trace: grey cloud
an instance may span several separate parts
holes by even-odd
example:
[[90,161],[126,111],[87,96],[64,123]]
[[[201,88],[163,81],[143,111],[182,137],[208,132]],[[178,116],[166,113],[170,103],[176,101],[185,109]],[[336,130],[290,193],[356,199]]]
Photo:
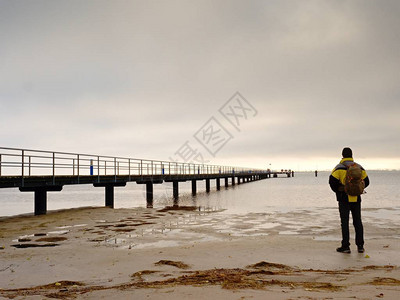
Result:
[[91,151],[91,147],[103,153],[117,149],[127,155],[166,158],[188,139],[212,116],[218,116],[218,109],[238,90],[258,109],[258,116],[243,125],[242,129],[214,160],[230,157],[259,163],[263,156],[290,157],[336,156],[343,144],[358,146],[369,157],[398,157],[400,123],[396,120],[400,112],[398,76],[400,64],[399,14],[400,4],[396,1],[172,1],[165,2],[116,1],[0,1],[0,48],[0,93],[1,141],[6,144],[43,148],[53,145],[73,151]]

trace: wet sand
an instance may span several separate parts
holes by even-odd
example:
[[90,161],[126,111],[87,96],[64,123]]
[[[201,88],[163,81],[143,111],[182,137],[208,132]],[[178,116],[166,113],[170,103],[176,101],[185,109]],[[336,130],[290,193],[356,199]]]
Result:
[[364,221],[366,236],[366,253],[358,254],[354,246],[351,254],[336,253],[335,248],[339,245],[340,237],[337,214],[328,212],[322,215],[315,211],[255,213],[232,215],[216,210],[200,210],[195,207],[184,207],[179,210],[171,209],[124,209],[88,208],[51,212],[43,216],[23,216],[0,219],[0,296],[6,299],[122,299],[126,298],[149,299],[267,299],[306,299],[343,298],[370,299],[374,298],[395,299],[400,291],[399,223],[394,221],[376,223]]

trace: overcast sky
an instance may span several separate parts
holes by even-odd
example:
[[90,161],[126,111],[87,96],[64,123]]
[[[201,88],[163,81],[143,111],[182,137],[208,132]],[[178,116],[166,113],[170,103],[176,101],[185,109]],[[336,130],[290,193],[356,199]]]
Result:
[[295,169],[332,169],[340,159],[342,147],[348,146],[353,149],[354,158],[367,168],[400,168],[400,1],[152,1],[0,1],[0,146],[183,161],[207,161],[218,164]]

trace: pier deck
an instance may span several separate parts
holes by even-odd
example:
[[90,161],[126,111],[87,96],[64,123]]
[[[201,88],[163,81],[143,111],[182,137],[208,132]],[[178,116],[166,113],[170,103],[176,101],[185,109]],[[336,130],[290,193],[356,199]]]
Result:
[[232,185],[283,175],[287,177],[293,176],[293,172],[285,170],[280,172],[267,170],[226,166],[151,160],[83,154],[11,148],[0,148],[0,188],[8,188],[17,187],[22,192],[34,192],[35,210],[36,215],[47,213],[47,192],[54,191],[61,191],[64,185],[92,184],[96,187],[105,187],[105,206],[114,207],[114,187],[125,186],[128,181],[146,185],[146,197],[147,207],[153,207],[153,184],[161,184],[165,182],[172,182],[175,204],[179,196],[179,182],[192,181],[192,194],[196,195],[197,189],[196,181],[206,180],[206,191],[210,193],[210,180],[215,180],[217,191],[221,185],[221,180],[224,180],[224,186],[228,187],[230,181]]

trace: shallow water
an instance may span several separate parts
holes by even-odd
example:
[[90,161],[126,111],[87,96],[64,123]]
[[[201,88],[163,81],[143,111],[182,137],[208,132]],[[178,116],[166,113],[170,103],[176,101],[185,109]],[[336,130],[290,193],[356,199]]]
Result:
[[[298,235],[311,237],[316,240],[333,241],[340,241],[340,220],[335,195],[330,189],[328,183],[329,172],[320,172],[316,178],[313,173],[297,173],[294,178],[274,178],[232,186],[217,191],[214,184],[210,193],[205,193],[205,182],[198,182],[198,193],[196,197],[191,197],[191,183],[180,183],[180,194],[179,205],[195,209],[161,212],[160,209],[173,205],[172,194],[172,184],[154,185],[154,210],[140,210],[144,221],[141,226],[127,232],[108,230],[109,221],[97,220],[96,228],[105,224],[101,231],[101,238],[92,241],[110,247],[119,247],[123,249],[142,248],[167,247],[207,241],[220,240],[247,236],[252,237],[271,235]],[[366,240],[370,239],[391,238],[400,239],[400,212],[398,184],[400,177],[400,172],[385,172],[371,171],[369,175],[371,180],[371,186],[367,188],[367,194],[363,195],[362,211]],[[83,186],[66,186],[62,192],[48,194],[48,206],[50,210],[83,206],[103,206],[105,189]],[[15,215],[23,212],[32,213],[33,207],[33,193],[21,193],[17,189],[0,191],[0,200],[2,204],[2,215]],[[115,207],[120,208],[146,207],[144,186],[131,183],[124,188],[115,188]],[[63,234],[81,228],[90,229],[80,224],[56,227],[46,235]],[[121,228],[120,219],[114,227]],[[149,217],[158,221],[148,222]],[[28,237],[20,236],[16,240]]]
[[[276,212],[288,212],[308,209],[317,212],[325,209],[337,207],[335,196],[329,187],[328,182],[329,172],[319,172],[316,178],[313,172],[295,173],[294,178],[274,178],[232,186],[225,188],[221,180],[221,191],[216,191],[215,181],[211,179],[211,193],[205,193],[205,181],[198,181],[197,186],[198,193],[196,197],[191,197],[191,182],[179,183],[180,205],[193,205],[208,208],[225,210],[224,214],[238,214]],[[394,217],[394,221],[398,219],[400,206],[400,187],[400,171],[369,171],[371,184],[363,198],[362,206],[365,214],[377,219]],[[91,185],[64,186],[63,192],[48,192],[48,210],[53,210],[85,206],[104,206],[104,188],[96,188]],[[8,216],[34,212],[33,192],[20,192],[16,187],[11,189],[0,189],[0,201],[1,205],[0,216]],[[145,195],[145,185],[139,185],[135,183],[128,183],[126,187],[115,187],[115,208],[146,207]],[[154,184],[154,204],[155,208],[161,208],[172,204],[172,183]]]

